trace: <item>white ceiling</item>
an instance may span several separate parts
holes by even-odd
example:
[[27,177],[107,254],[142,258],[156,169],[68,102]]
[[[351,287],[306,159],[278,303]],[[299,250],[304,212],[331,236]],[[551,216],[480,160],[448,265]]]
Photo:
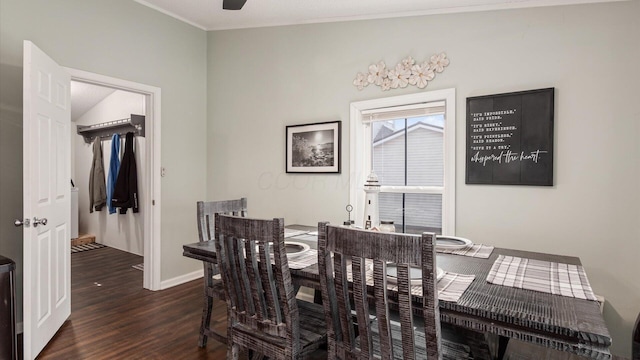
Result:
[[222,0],[133,0],[204,30],[215,30],[329,22],[410,16],[517,8],[575,4],[620,1],[626,0],[248,0],[241,11],[222,10]]
[[80,117],[116,90],[111,88],[75,81],[71,81],[70,91],[71,89],[71,120],[75,122]]

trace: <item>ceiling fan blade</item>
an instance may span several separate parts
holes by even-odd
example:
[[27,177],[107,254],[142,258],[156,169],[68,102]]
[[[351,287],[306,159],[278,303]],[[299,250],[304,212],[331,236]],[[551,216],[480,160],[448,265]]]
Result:
[[243,7],[246,2],[246,0],[223,0],[223,9],[226,10],[239,10]]

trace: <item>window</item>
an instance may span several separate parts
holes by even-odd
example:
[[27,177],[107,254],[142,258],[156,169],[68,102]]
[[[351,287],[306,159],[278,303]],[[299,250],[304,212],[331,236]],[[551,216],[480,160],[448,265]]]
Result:
[[377,175],[380,183],[379,208],[381,220],[393,220],[397,231],[416,233],[427,231],[454,236],[455,225],[455,89],[450,89],[381,99],[351,103],[351,157],[350,202],[354,206],[356,225],[362,225],[364,209],[364,183],[371,170]]

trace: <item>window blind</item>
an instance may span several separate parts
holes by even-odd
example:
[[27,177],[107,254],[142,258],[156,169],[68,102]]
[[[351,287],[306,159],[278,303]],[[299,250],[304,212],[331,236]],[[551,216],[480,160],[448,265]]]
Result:
[[400,106],[372,109],[362,111],[362,119],[363,123],[368,123],[376,121],[382,121],[432,115],[445,113],[445,101],[436,101],[438,102],[419,103]]

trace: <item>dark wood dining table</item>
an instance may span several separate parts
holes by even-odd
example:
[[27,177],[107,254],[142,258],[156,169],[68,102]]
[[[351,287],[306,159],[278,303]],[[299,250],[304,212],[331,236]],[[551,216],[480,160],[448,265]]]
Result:
[[[509,339],[515,339],[577,354],[586,358],[597,359],[611,359],[610,348],[611,338],[600,309],[599,302],[492,284],[486,281],[487,276],[498,255],[515,256],[532,259],[577,265],[582,265],[578,257],[531,252],[495,247],[489,259],[449,254],[437,254],[437,266],[448,272],[476,275],[474,280],[457,302],[439,301],[441,321],[474,330],[498,335],[504,344]],[[216,263],[216,258],[214,242],[183,244],[183,255],[190,258]],[[319,273],[317,263],[302,269],[291,269],[292,279],[296,285],[320,289]],[[316,248],[317,244],[313,236],[294,237],[296,242],[305,242],[312,248]],[[292,225],[286,227],[291,229],[316,231],[315,227]]]

